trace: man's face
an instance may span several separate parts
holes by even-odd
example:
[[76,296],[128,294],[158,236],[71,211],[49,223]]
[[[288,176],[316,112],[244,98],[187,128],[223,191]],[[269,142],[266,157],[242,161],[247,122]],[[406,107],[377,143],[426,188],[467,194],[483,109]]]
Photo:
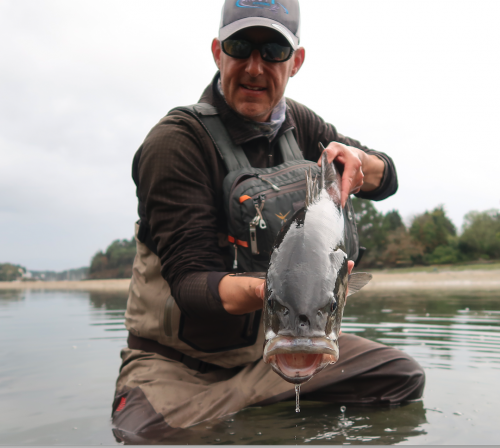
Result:
[[[289,78],[297,73],[304,61],[305,53],[303,48],[297,49],[288,61],[275,63],[263,61],[258,50],[254,50],[248,59],[237,59],[223,53],[220,41],[213,39],[212,50],[215,61],[220,70],[222,87],[226,101],[231,108],[246,118],[261,122],[268,121],[272,111],[283,96]],[[279,33],[270,29],[261,27],[256,27],[243,30],[233,35],[230,39],[243,39],[258,44],[272,42],[283,44],[287,43],[286,39]]]

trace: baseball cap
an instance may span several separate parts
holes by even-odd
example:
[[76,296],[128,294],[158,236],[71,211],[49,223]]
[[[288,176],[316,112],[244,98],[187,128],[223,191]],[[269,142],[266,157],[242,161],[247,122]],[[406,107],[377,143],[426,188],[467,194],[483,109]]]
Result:
[[219,31],[219,40],[225,40],[235,33],[243,29],[251,27],[266,27],[279,32],[286,38],[294,50],[298,48],[300,37],[300,12],[298,0],[271,0],[263,1],[241,0],[225,0],[222,13]]

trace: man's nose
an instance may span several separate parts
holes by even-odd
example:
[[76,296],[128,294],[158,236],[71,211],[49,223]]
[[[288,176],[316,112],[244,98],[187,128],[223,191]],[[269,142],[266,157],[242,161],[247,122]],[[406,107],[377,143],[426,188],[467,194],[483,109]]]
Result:
[[263,73],[263,61],[260,54],[259,50],[253,50],[250,56],[247,61],[246,72],[252,77],[257,77]]

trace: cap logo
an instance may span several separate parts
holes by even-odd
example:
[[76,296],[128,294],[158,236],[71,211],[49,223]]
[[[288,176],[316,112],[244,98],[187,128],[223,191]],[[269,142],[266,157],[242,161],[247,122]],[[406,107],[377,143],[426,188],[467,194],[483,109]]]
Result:
[[257,8],[266,9],[273,12],[278,12],[282,7],[286,14],[289,14],[288,10],[280,3],[275,0],[265,1],[240,0],[239,0],[236,1],[236,6],[242,8]]

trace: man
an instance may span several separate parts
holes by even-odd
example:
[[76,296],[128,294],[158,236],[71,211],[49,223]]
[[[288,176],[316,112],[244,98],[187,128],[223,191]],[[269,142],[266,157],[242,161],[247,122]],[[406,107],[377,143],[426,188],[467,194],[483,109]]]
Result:
[[[230,275],[233,254],[229,252],[227,218],[224,208],[224,180],[228,171],[220,146],[201,115],[215,116],[229,139],[231,144],[241,148],[252,167],[263,168],[280,165],[285,155],[278,149],[284,136],[291,131],[305,160],[318,161],[320,157],[319,143],[327,145],[328,161],[335,160],[344,166],[342,178],[342,204],[346,205],[350,192],[362,198],[381,200],[397,191],[396,171],[390,158],[342,135],[307,108],[283,96],[288,80],[296,75],[304,62],[305,50],[299,46],[300,24],[298,0],[255,2],[240,0],[225,0],[218,39],[213,39],[212,52],[219,71],[199,100],[211,109],[174,109],[152,129],[134,159],[133,176],[138,188],[140,224],[136,226],[137,251],[126,316],[126,325],[129,330],[128,348],[124,349],[113,408],[114,433],[118,439],[130,442],[165,438],[171,428],[185,428],[204,420],[223,416],[253,405],[271,404],[294,397],[294,387],[280,378],[262,361],[263,331],[259,324],[265,281],[252,274]],[[421,397],[425,381],[423,370],[412,358],[400,351],[346,333],[339,338],[341,358],[302,386],[302,398],[342,403],[393,404]]]

